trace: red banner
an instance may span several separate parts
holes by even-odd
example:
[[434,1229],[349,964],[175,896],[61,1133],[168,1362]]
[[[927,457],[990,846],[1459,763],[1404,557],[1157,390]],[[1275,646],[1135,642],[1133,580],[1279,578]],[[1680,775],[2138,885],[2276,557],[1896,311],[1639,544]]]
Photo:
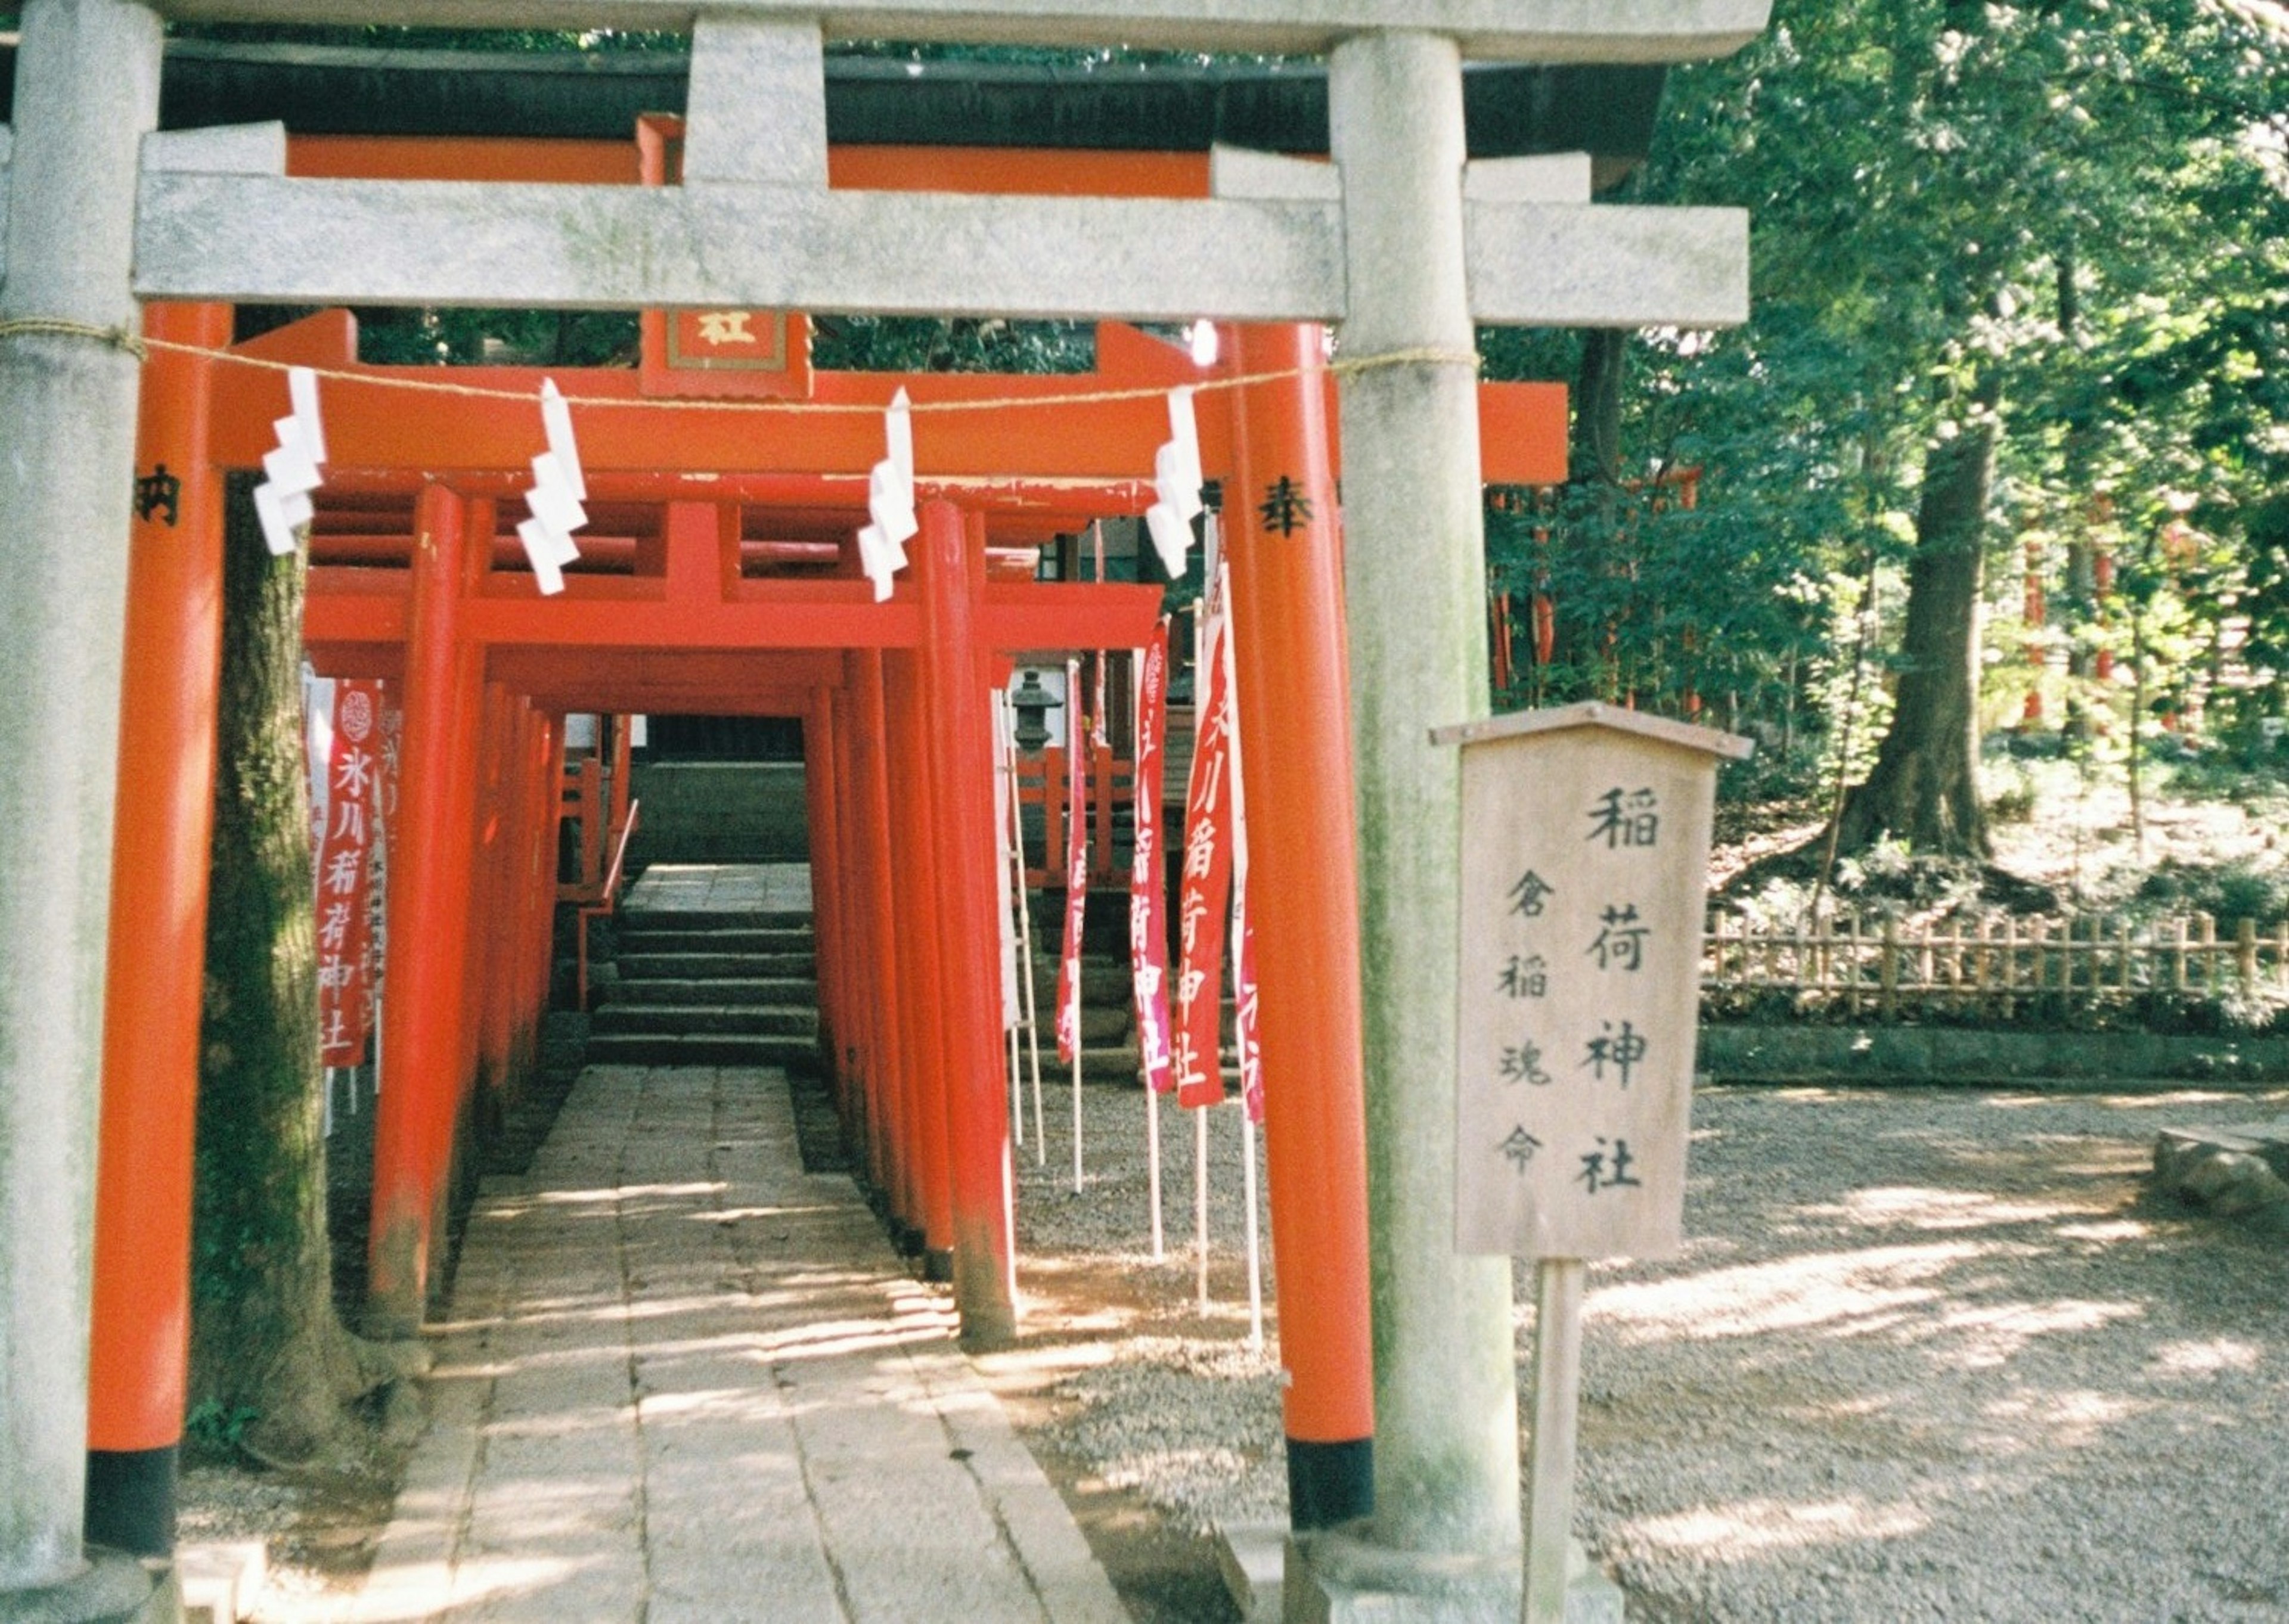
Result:
[[1167,984],[1167,937],[1161,840],[1161,800],[1165,767],[1168,619],[1163,616],[1144,651],[1140,681],[1134,776],[1134,853],[1130,889],[1130,945],[1141,1067],[1147,1087],[1158,1094],[1176,1087],[1169,1043],[1170,1021]]
[[1257,1029],[1257,991],[1253,927],[1249,914],[1249,846],[1245,791],[1246,776],[1243,744],[1239,727],[1232,640],[1228,628],[1223,641],[1227,712],[1224,728],[1232,766],[1232,811],[1233,851],[1232,914],[1235,1043],[1244,1110],[1251,1121],[1261,1123],[1264,1118],[1264,1082]]
[[369,1032],[377,1031],[386,945],[386,897],[395,829],[399,816],[399,782],[403,714],[388,683],[381,683],[381,726],[374,845],[370,869],[369,936],[365,959],[364,1017]]
[[370,893],[380,777],[380,694],[378,681],[339,681],[335,685],[324,826],[318,849],[315,917],[322,1062],[327,1066],[355,1066],[363,1060],[370,1026]]
[[1081,689],[1078,662],[1068,662],[1066,671],[1067,853],[1065,921],[1057,991],[1057,1035],[1059,1061],[1071,1063],[1081,1051],[1081,951],[1088,878],[1087,784],[1088,734],[1080,714]]
[[1226,1092],[1220,1061],[1220,998],[1227,907],[1233,866],[1229,665],[1223,649],[1229,626],[1220,587],[1208,598],[1196,677],[1196,730],[1186,803],[1186,843],[1180,897],[1180,951],[1175,1058],[1178,1103],[1189,1109],[1221,1103]]

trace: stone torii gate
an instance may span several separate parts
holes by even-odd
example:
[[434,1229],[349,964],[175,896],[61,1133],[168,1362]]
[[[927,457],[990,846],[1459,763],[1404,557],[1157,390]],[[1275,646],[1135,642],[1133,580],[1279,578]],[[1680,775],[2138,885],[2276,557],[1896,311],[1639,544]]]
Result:
[[[1353,722],[1359,786],[1379,1509],[1369,1527],[1309,1552],[1331,1608],[1360,1585],[1421,1596],[1432,1571],[1514,1563],[1519,1538],[1507,1265],[1452,1253],[1457,772],[1425,729],[1486,711],[1482,545],[1472,324],[1713,326],[1746,314],[1746,221],[1738,212],[1519,200],[1515,171],[1464,163],[1461,60],[1662,61],[1730,51],[1762,28],[1767,0],[879,0],[822,12],[783,0],[732,0],[704,11],[663,0],[30,0],[24,7],[0,299],[0,1598],[73,1582],[94,1618],[132,1575],[84,1570],[79,1549],[92,1190],[128,509],[139,375],[129,344],[140,300],[797,308],[1338,323],[1351,371],[1341,385]],[[196,139],[140,151],[156,116],[163,14],[188,20],[691,28],[693,47],[683,185],[652,188],[307,179],[228,172]],[[1312,165],[1250,173],[1204,201],[838,193],[826,187],[821,42],[827,36],[1328,53],[1336,195]]]

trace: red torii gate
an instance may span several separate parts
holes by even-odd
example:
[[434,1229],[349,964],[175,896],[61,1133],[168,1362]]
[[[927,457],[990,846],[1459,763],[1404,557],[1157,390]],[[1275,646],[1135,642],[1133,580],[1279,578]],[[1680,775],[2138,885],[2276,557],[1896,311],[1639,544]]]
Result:
[[[501,544],[500,513],[540,434],[532,404],[435,394],[408,412],[387,369],[357,369],[351,325],[333,314],[253,342],[246,351],[371,378],[327,382],[328,506],[315,537],[305,641],[327,674],[400,677],[407,715],[385,1034],[393,1075],[378,1124],[371,1319],[397,1334],[419,1327],[460,1118],[480,1065],[499,1081],[536,1026],[547,981],[547,861],[563,710],[748,712],[802,717],[815,845],[822,1013],[875,1181],[933,1251],[950,1254],[966,1337],[991,1344],[1015,1329],[998,1008],[986,687],[995,660],[1016,649],[1136,645],[1158,611],[1158,589],[988,579],[990,540],[1030,541],[1143,505],[1166,418],[1157,394],[1057,410],[1071,394],[1215,380],[1173,348],[1117,325],[1099,328],[1098,372],[1081,378],[818,374],[813,400],[879,408],[901,382],[914,397],[921,521],[911,580],[878,605],[841,545],[863,513],[866,470],[881,451],[879,412],[694,411],[642,401],[634,372],[556,372],[574,398],[626,400],[578,413],[595,524],[583,551],[628,573],[570,572],[562,598],[542,601]],[[1236,331],[1228,369],[1296,374],[1200,400],[1203,466],[1242,493],[1290,478],[1319,517],[1273,539],[1236,524],[1231,537],[1255,827],[1269,1154],[1296,1527],[1352,1515],[1371,1433],[1355,890],[1332,425],[1316,327]],[[125,717],[107,1038],[91,1444],[98,1460],[171,1450],[181,1431],[192,1079],[195,1076],[219,575],[219,470],[259,463],[284,394],[275,375],[163,351],[148,364],[140,467],[164,462],[181,480],[179,527],[147,514],[135,529],[127,692],[168,694],[171,710]],[[1206,163],[1179,155],[994,154],[961,176],[966,190],[1206,190]],[[1488,480],[1530,484],[1563,474],[1563,389],[1482,387]],[[301,172],[397,173],[475,153],[501,171],[594,143],[373,140],[295,144]],[[227,310],[155,306],[150,334],[215,349],[228,341]],[[421,378],[536,399],[538,370],[459,369]],[[819,557],[833,544],[838,575],[747,574]],[[928,406],[961,399],[1042,402],[940,414]]]

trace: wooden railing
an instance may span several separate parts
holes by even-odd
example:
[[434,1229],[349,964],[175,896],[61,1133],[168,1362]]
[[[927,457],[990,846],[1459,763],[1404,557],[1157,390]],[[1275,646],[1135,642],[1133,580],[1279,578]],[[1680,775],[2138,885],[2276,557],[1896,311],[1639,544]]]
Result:
[[640,800],[631,800],[613,849],[610,864],[602,884],[599,898],[578,907],[577,920],[577,980],[578,1008],[584,1013],[588,1009],[588,928],[590,919],[613,914],[623,878],[627,846],[640,818]]
[[2246,918],[2226,937],[2206,913],[2141,922],[2101,916],[2001,917],[1902,927],[1896,919],[1840,916],[1811,926],[1771,925],[1712,912],[1703,940],[1703,999],[1719,1007],[1788,996],[1796,1007],[1886,1021],[1928,1012],[2010,1017],[2028,1005],[2097,1006],[2156,996],[2187,1002],[2253,1001],[2263,993],[2289,996],[2289,921],[2262,930]]
[[[1027,827],[1026,883],[1031,888],[1064,888],[1068,824],[1067,760],[1064,747],[1049,747],[1038,753],[1018,753],[1015,777],[1020,808],[1036,813],[1045,837],[1041,849],[1033,848],[1031,827]],[[1128,877],[1115,868],[1114,832],[1116,808],[1131,803],[1134,794],[1134,762],[1116,756],[1109,745],[1092,745],[1088,768],[1088,809],[1090,821],[1089,877],[1092,885],[1113,884]]]

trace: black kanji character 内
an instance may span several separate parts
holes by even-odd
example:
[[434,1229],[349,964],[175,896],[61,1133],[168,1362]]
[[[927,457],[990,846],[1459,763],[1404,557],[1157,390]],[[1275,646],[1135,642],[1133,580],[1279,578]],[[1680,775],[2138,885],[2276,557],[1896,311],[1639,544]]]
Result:
[[163,522],[171,528],[179,523],[181,484],[179,478],[171,474],[163,462],[155,466],[151,473],[134,481],[134,510],[138,520],[148,521],[164,510]]

